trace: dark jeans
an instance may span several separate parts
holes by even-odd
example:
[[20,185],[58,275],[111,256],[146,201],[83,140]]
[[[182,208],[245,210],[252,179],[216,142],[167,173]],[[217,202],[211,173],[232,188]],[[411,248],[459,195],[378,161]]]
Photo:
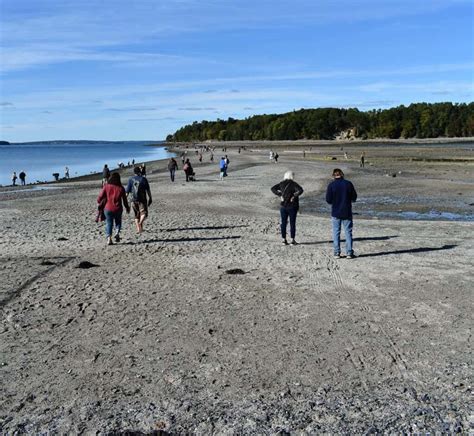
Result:
[[110,212],[112,211],[105,210],[104,212],[106,219],[106,236],[109,237],[112,235],[113,224],[115,220],[116,233],[119,234],[120,230],[121,230],[122,218],[122,211],[114,212]]
[[174,182],[175,178],[175,171],[177,170],[173,169],[171,169],[169,170],[170,174],[170,177],[172,182]]
[[286,234],[288,217],[290,221],[290,235],[293,240],[296,234],[296,224],[297,208],[287,208],[281,207],[280,211],[281,219],[281,235],[283,239],[286,239]]

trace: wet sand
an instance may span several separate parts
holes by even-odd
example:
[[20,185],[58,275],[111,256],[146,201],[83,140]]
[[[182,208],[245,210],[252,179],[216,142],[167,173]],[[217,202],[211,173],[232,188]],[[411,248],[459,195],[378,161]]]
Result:
[[[473,191],[472,148],[419,150],[424,161],[416,159],[415,148],[364,147],[367,167],[359,168],[359,145],[313,147],[303,159],[303,147],[279,145],[280,163],[269,162],[267,146],[250,144],[240,155],[232,145],[227,151],[231,161],[227,179],[218,181],[218,150],[213,165],[192,158],[198,181],[186,184],[181,170],[172,185],[162,161],[147,165],[154,200],[144,234],[137,237],[131,217],[124,215],[123,242],[107,248],[102,225],[94,222],[100,180],[72,180],[53,190],[0,193],[1,298],[0,351],[3,394],[0,400],[0,429],[3,434],[157,432],[208,434],[414,432],[468,432],[472,374],[471,331],[472,295],[472,222],[400,220],[366,212],[372,209],[422,212],[428,209],[472,215]],[[354,230],[356,259],[333,259],[329,215],[322,196],[333,167],[341,167],[360,193]],[[268,189],[289,169],[295,170],[297,180],[305,189],[298,218],[297,246],[282,246],[278,230],[278,200]],[[81,261],[95,266],[80,269]],[[392,206],[391,198],[402,199]],[[388,206],[378,204],[384,197]]]

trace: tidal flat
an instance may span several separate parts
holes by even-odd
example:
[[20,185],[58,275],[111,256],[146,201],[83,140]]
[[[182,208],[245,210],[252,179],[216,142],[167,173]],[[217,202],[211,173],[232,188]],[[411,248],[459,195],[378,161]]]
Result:
[[[147,164],[153,200],[144,233],[136,236],[132,216],[124,215],[122,242],[106,247],[103,224],[94,222],[101,177],[93,176],[56,184],[64,189],[16,192],[3,188],[0,197],[0,307],[0,366],[3,394],[0,400],[0,433],[7,434],[72,433],[198,434],[433,433],[470,432],[469,404],[472,393],[472,289],[473,273],[472,220],[418,219],[382,215],[391,211],[424,213],[434,210],[444,213],[471,215],[474,202],[473,146],[381,146],[366,144],[295,144],[215,144],[213,164],[205,151],[201,165],[192,147],[175,149],[191,157],[197,180],[186,184],[182,170],[171,184],[164,160]],[[360,195],[354,215],[355,260],[332,258],[330,211],[323,194],[334,167],[341,167]],[[297,222],[297,246],[284,246],[280,243],[278,201],[269,188],[282,179],[285,170],[294,170],[296,181],[305,189]],[[230,159],[229,176],[219,181],[218,159],[226,153]],[[270,147],[279,151],[278,164],[268,159]],[[359,166],[360,153],[365,152],[365,169]],[[122,183],[131,174],[122,169]]]

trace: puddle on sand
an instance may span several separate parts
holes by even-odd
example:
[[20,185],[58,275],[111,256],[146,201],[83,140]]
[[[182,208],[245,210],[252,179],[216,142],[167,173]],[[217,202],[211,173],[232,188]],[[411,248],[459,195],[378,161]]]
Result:
[[44,191],[51,190],[64,189],[68,189],[65,187],[61,186],[47,186],[37,185],[39,186],[34,186],[22,189],[0,191],[0,195],[5,194],[20,193],[36,191]]
[[[371,197],[358,200],[354,205],[353,212],[356,217],[363,218],[389,218],[405,220],[449,221],[459,221],[470,222],[474,221],[471,205],[461,202],[452,202],[448,205],[444,205],[447,210],[439,210],[436,208],[430,208],[429,202],[433,203],[433,199],[411,199],[409,200],[398,197]],[[301,201],[302,211],[312,213],[322,214],[323,215],[330,214],[330,206],[325,203],[324,199],[318,198],[309,198]],[[400,207],[403,203],[404,208]]]

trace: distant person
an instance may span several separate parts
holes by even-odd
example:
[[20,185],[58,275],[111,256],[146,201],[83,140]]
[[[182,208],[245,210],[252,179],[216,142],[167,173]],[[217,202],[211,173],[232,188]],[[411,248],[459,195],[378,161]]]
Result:
[[219,163],[220,173],[220,179],[223,180],[223,179],[226,175],[226,168],[227,166],[225,157],[223,156],[220,161]]
[[225,172],[224,176],[225,178],[228,174],[227,175],[229,164],[230,164],[230,160],[226,154],[225,157],[225,162],[226,164],[225,168]]
[[185,152],[182,152],[180,158],[181,156],[182,165],[186,164],[185,163],[186,156],[185,158]]
[[348,156],[347,152],[344,152],[344,157],[347,161],[348,157]]
[[178,166],[177,162],[174,158],[170,158],[168,164],[168,169],[170,174],[170,178],[173,183],[175,179],[175,173],[178,168]]
[[16,181],[18,177],[17,178],[16,172],[13,172],[11,180],[12,180],[12,186],[16,186]]
[[281,235],[283,244],[288,245],[287,236],[286,238],[288,218],[290,222],[290,227],[291,245],[298,245],[295,239],[296,233],[296,218],[299,207],[299,197],[303,192],[303,188],[293,180],[295,174],[291,171],[287,171],[284,175],[284,180],[271,188],[271,191],[281,199],[280,207],[281,225]]
[[186,178],[186,182],[193,181],[194,181],[194,176],[195,174],[189,158],[187,158],[184,165],[183,166],[183,170],[185,173]]
[[202,159],[203,159],[202,153],[199,153],[199,162],[202,163]]
[[130,178],[127,185],[126,191],[131,197],[130,199],[135,217],[135,222],[138,234],[143,232],[143,224],[148,215],[148,208],[152,203],[152,198],[149,184],[146,178],[142,175],[139,167],[134,167],[134,173],[135,175]]
[[146,166],[144,162],[140,167],[141,176],[144,177],[146,177],[147,173],[146,170]]
[[110,171],[106,163],[104,166],[102,176],[103,174],[102,182],[102,186],[103,186],[108,183],[108,181],[110,177]]
[[274,154],[272,150],[270,150],[269,155],[269,159],[272,160],[273,160],[274,156]]
[[21,180],[21,185],[24,186],[26,185],[26,173],[23,171],[22,170],[19,174],[20,182]]
[[136,165],[135,164],[135,159],[132,159],[132,166]]
[[121,183],[120,174],[115,172],[110,175],[107,182],[102,189],[97,200],[98,204],[105,200],[104,212],[106,220],[106,229],[107,245],[113,245],[112,237],[113,227],[115,222],[115,242],[120,242],[120,233],[122,222],[123,205],[128,213],[130,212],[130,208],[127,199],[125,191]]
[[279,154],[276,152],[275,151],[274,158],[275,163],[278,163]]
[[66,165],[65,170],[65,178],[68,179],[70,178],[69,169]]
[[360,167],[363,168],[365,167],[365,152],[362,152],[361,156],[360,157]]
[[[357,193],[352,183],[344,179],[344,174],[341,169],[335,168],[332,173],[334,180],[328,185],[326,193],[326,202],[332,205],[332,225],[333,239],[334,257],[337,258],[345,257],[351,259],[355,257],[353,249],[352,238],[353,223],[352,212],[352,202],[355,202],[357,198]],[[344,228],[346,256],[341,255],[340,245],[341,223]]]
[[210,160],[212,163],[214,160],[214,155],[211,151]]

